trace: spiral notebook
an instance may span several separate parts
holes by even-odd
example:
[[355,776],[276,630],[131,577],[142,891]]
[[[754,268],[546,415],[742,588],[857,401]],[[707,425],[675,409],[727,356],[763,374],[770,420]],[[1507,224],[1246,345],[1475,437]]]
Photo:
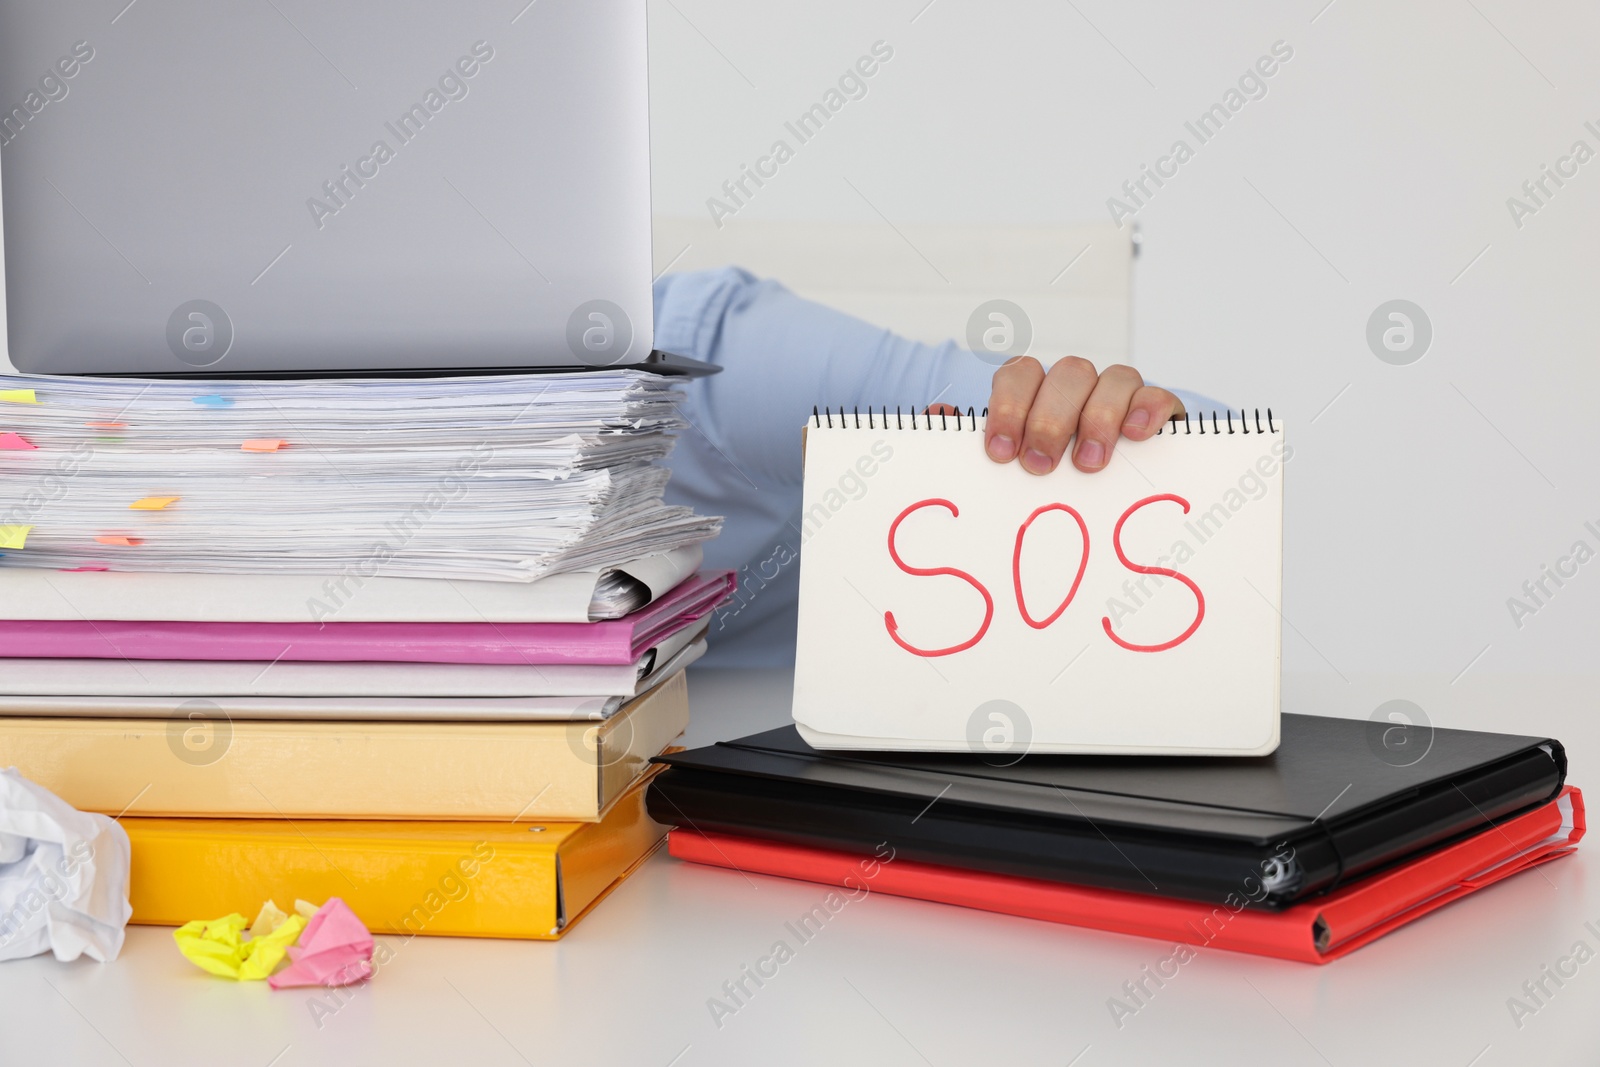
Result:
[[873,411],[818,411],[807,424],[798,631],[793,717],[803,738],[815,748],[975,752],[1002,763],[1030,752],[1261,756],[1278,745],[1283,477],[1291,453],[1282,423],[1269,412],[1209,412],[1176,418],[1145,442],[1120,441],[1106,470],[1084,475],[1066,462],[1042,478],[986,457],[982,417]]

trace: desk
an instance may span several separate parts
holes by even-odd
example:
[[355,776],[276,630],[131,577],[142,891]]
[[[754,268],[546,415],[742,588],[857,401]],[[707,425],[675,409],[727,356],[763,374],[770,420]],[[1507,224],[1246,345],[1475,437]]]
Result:
[[[1326,968],[1203,950],[1118,1027],[1106,1002],[1173,950],[1168,944],[876,895],[851,902],[803,945],[784,926],[821,902],[822,886],[685,865],[659,853],[560,943],[390,938],[394,956],[368,986],[339,991],[283,991],[213,979],[180,958],[166,929],[132,927],[121,959],[108,965],[43,958],[0,965],[0,1064],[155,1067],[446,1064],[624,1064],[630,1067],[696,1067],[703,1064],[1062,1065],[1152,1064],[1417,1065],[1596,1064],[1600,1058],[1600,957],[1587,961],[1518,1029],[1506,1001],[1581,940],[1600,952],[1600,889],[1591,850],[1487,889]],[[782,724],[787,718],[787,671],[692,673],[695,721],[687,741],[700,744]],[[715,1021],[707,1003],[781,939],[795,946],[794,955],[733,1014]]]

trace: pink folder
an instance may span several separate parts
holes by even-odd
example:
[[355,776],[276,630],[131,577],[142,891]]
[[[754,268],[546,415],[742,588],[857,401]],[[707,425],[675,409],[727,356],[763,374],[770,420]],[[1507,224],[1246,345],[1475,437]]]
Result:
[[258,661],[418,662],[489,664],[582,664],[611,665],[632,663],[657,643],[709,614],[733,592],[736,576],[726,571],[695,574],[651,604],[621,619],[588,623],[474,623],[340,622],[272,623],[54,621],[0,621],[0,649],[7,658],[51,658]]

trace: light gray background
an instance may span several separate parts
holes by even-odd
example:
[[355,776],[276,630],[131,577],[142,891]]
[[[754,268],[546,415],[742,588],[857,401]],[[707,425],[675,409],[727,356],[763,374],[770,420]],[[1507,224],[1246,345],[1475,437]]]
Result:
[[[1600,150],[1584,120],[1600,121],[1600,14],[1584,4],[1462,0],[1272,4],[1043,3],[651,0],[655,212],[690,217],[879,38],[894,45],[895,59],[734,218],[1070,223],[1107,217],[1105,202],[1280,39],[1295,57],[1137,216],[1145,242],[1136,277],[1135,360],[1147,376],[1243,405],[1270,404],[1293,426],[1285,526],[1285,709],[1364,717],[1393,697],[1417,701],[1437,724],[1550,733],[1567,742],[1580,786],[1593,765],[1600,560],[1591,562],[1518,630],[1506,601],[1580,538],[1600,549],[1594,411],[1600,158],[1592,161],[1518,230],[1505,201],[1580,138]],[[436,1041],[389,1048],[487,1063],[545,1062],[545,1049],[577,1062],[679,1062],[976,1062],[988,1032],[1007,1060],[1080,1064],[1262,1058],[1284,1063],[1585,1063],[1600,1046],[1600,972],[1591,964],[1518,1032],[1504,1002],[1600,920],[1600,901],[1582,856],[1493,891],[1320,971],[1208,953],[1203,970],[1152,1006],[1160,1036],[1111,1030],[1102,1002],[1162,946],[875,898],[838,942],[794,963],[813,972],[716,1032],[702,1002],[816,896],[815,888],[763,880],[758,896],[733,877],[655,862],[562,946],[413,944],[417,1003],[437,1003]],[[33,975],[36,970],[64,987],[137,1063],[159,1062],[139,1032],[171,1004],[117,997],[128,970],[40,965],[3,969],[8,1001],[71,1033],[86,1062],[118,1062]],[[1395,297],[1419,303],[1434,324],[1432,349],[1411,367],[1380,363],[1364,341],[1369,313]],[[320,1062],[322,1054],[286,1030],[283,1042],[248,1039],[236,1062]],[[151,974],[179,971],[161,933],[141,932],[132,943]],[[235,989],[213,982],[182,1003],[185,1018],[238,1002]],[[296,1011],[251,995],[232,1037]],[[718,736],[743,732],[743,697],[720,712]],[[359,1008],[371,1041],[405,1019]],[[768,713],[781,708],[784,678],[768,677]]]

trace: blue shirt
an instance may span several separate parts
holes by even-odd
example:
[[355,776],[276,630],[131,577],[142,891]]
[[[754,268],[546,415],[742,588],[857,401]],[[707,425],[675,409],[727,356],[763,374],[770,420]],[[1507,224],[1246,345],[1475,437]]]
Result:
[[[705,546],[705,567],[737,571],[740,592],[713,620],[706,666],[749,667],[789,664],[794,658],[802,495],[801,427],[816,405],[923,408],[934,401],[981,409],[986,404],[995,367],[953,342],[921,344],[797,296],[776,283],[732,267],[661,277],[654,290],[656,348],[720,365],[724,372],[690,381],[684,415],[690,424],[667,463],[673,471],[667,501],[727,517],[721,536]],[[1220,406],[1193,395],[1180,393],[1190,410]]]

